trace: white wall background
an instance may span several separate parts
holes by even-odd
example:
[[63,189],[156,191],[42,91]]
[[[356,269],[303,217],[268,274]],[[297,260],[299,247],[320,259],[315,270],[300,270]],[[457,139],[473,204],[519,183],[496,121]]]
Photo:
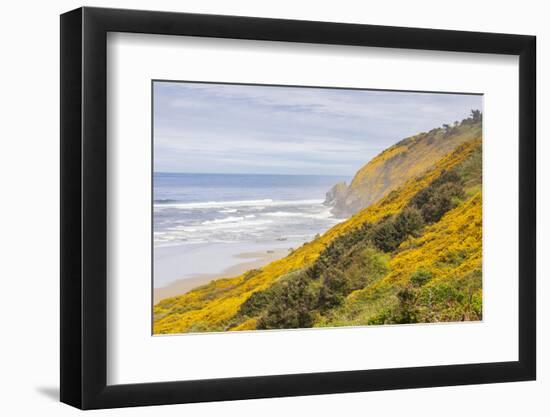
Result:
[[[1,25],[0,104],[1,109],[0,176],[2,195],[0,210],[0,227],[2,298],[0,309],[2,340],[0,344],[0,409],[4,415],[77,415],[76,410],[57,402],[59,367],[58,355],[59,195],[59,14],[82,5],[78,1],[60,0],[56,2],[9,2],[3,5]],[[536,0],[488,2],[466,0],[456,3],[436,1],[397,1],[377,2],[280,0],[267,2],[248,0],[189,0],[185,2],[165,0],[89,1],[85,5],[286,18],[530,34],[538,35],[538,52],[539,186],[539,270],[538,301],[539,361],[537,382],[291,398],[99,411],[93,415],[165,416],[186,414],[196,416],[253,416],[305,415],[332,416],[340,413],[382,415],[433,416],[493,415],[506,416],[521,415],[538,416],[549,415],[550,405],[547,396],[550,391],[550,362],[547,356],[550,343],[550,303],[545,303],[545,297],[550,294],[550,286],[547,280],[550,269],[543,259],[550,249],[550,220],[541,213],[550,211],[550,193],[545,185],[550,178],[550,164],[542,165],[550,156],[550,147],[541,139],[550,132],[543,119],[550,95],[550,84],[542,73],[548,72],[550,32],[546,17],[545,3]]]

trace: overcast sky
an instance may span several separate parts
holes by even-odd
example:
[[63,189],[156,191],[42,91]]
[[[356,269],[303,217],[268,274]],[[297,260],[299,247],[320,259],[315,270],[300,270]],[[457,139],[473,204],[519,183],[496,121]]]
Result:
[[465,118],[472,109],[482,109],[482,96],[333,89],[160,82],[154,82],[154,132],[155,172],[307,174],[327,174],[351,176],[362,166],[381,151],[405,137]]

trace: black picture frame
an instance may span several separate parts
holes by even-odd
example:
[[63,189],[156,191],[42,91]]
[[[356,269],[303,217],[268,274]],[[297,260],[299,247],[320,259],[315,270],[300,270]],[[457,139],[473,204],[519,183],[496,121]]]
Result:
[[[61,401],[82,409],[90,409],[321,394],[534,380],[536,376],[536,109],[536,38],[532,36],[274,19],[83,7],[61,15],[61,310]],[[107,180],[106,41],[108,32],[121,32],[277,41],[514,55],[519,56],[519,313],[519,361],[470,364],[264,376],[107,386]]]

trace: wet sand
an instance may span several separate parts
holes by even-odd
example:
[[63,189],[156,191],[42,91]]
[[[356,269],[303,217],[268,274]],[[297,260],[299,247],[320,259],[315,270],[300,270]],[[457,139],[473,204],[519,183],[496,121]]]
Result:
[[239,253],[235,257],[244,261],[227,268],[218,273],[204,274],[198,274],[182,279],[174,281],[164,287],[154,288],[153,300],[154,304],[158,303],[162,299],[183,294],[195,288],[206,284],[213,280],[224,278],[228,278],[237,276],[249,270],[263,267],[273,261],[283,258],[289,253],[288,249],[276,248],[277,249],[263,251]]

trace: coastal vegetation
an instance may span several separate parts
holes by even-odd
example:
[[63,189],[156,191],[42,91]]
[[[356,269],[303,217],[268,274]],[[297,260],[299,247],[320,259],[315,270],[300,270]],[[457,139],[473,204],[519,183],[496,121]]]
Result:
[[216,280],[182,295],[165,299],[154,306],[154,333],[174,333],[345,326],[473,320],[482,319],[482,290],[481,267],[482,245],[482,178],[481,113],[476,109],[468,119],[405,139],[383,152],[359,170],[349,187],[340,183],[327,194],[327,202],[339,215],[346,214],[350,217],[291,252],[284,258],[236,277]]

